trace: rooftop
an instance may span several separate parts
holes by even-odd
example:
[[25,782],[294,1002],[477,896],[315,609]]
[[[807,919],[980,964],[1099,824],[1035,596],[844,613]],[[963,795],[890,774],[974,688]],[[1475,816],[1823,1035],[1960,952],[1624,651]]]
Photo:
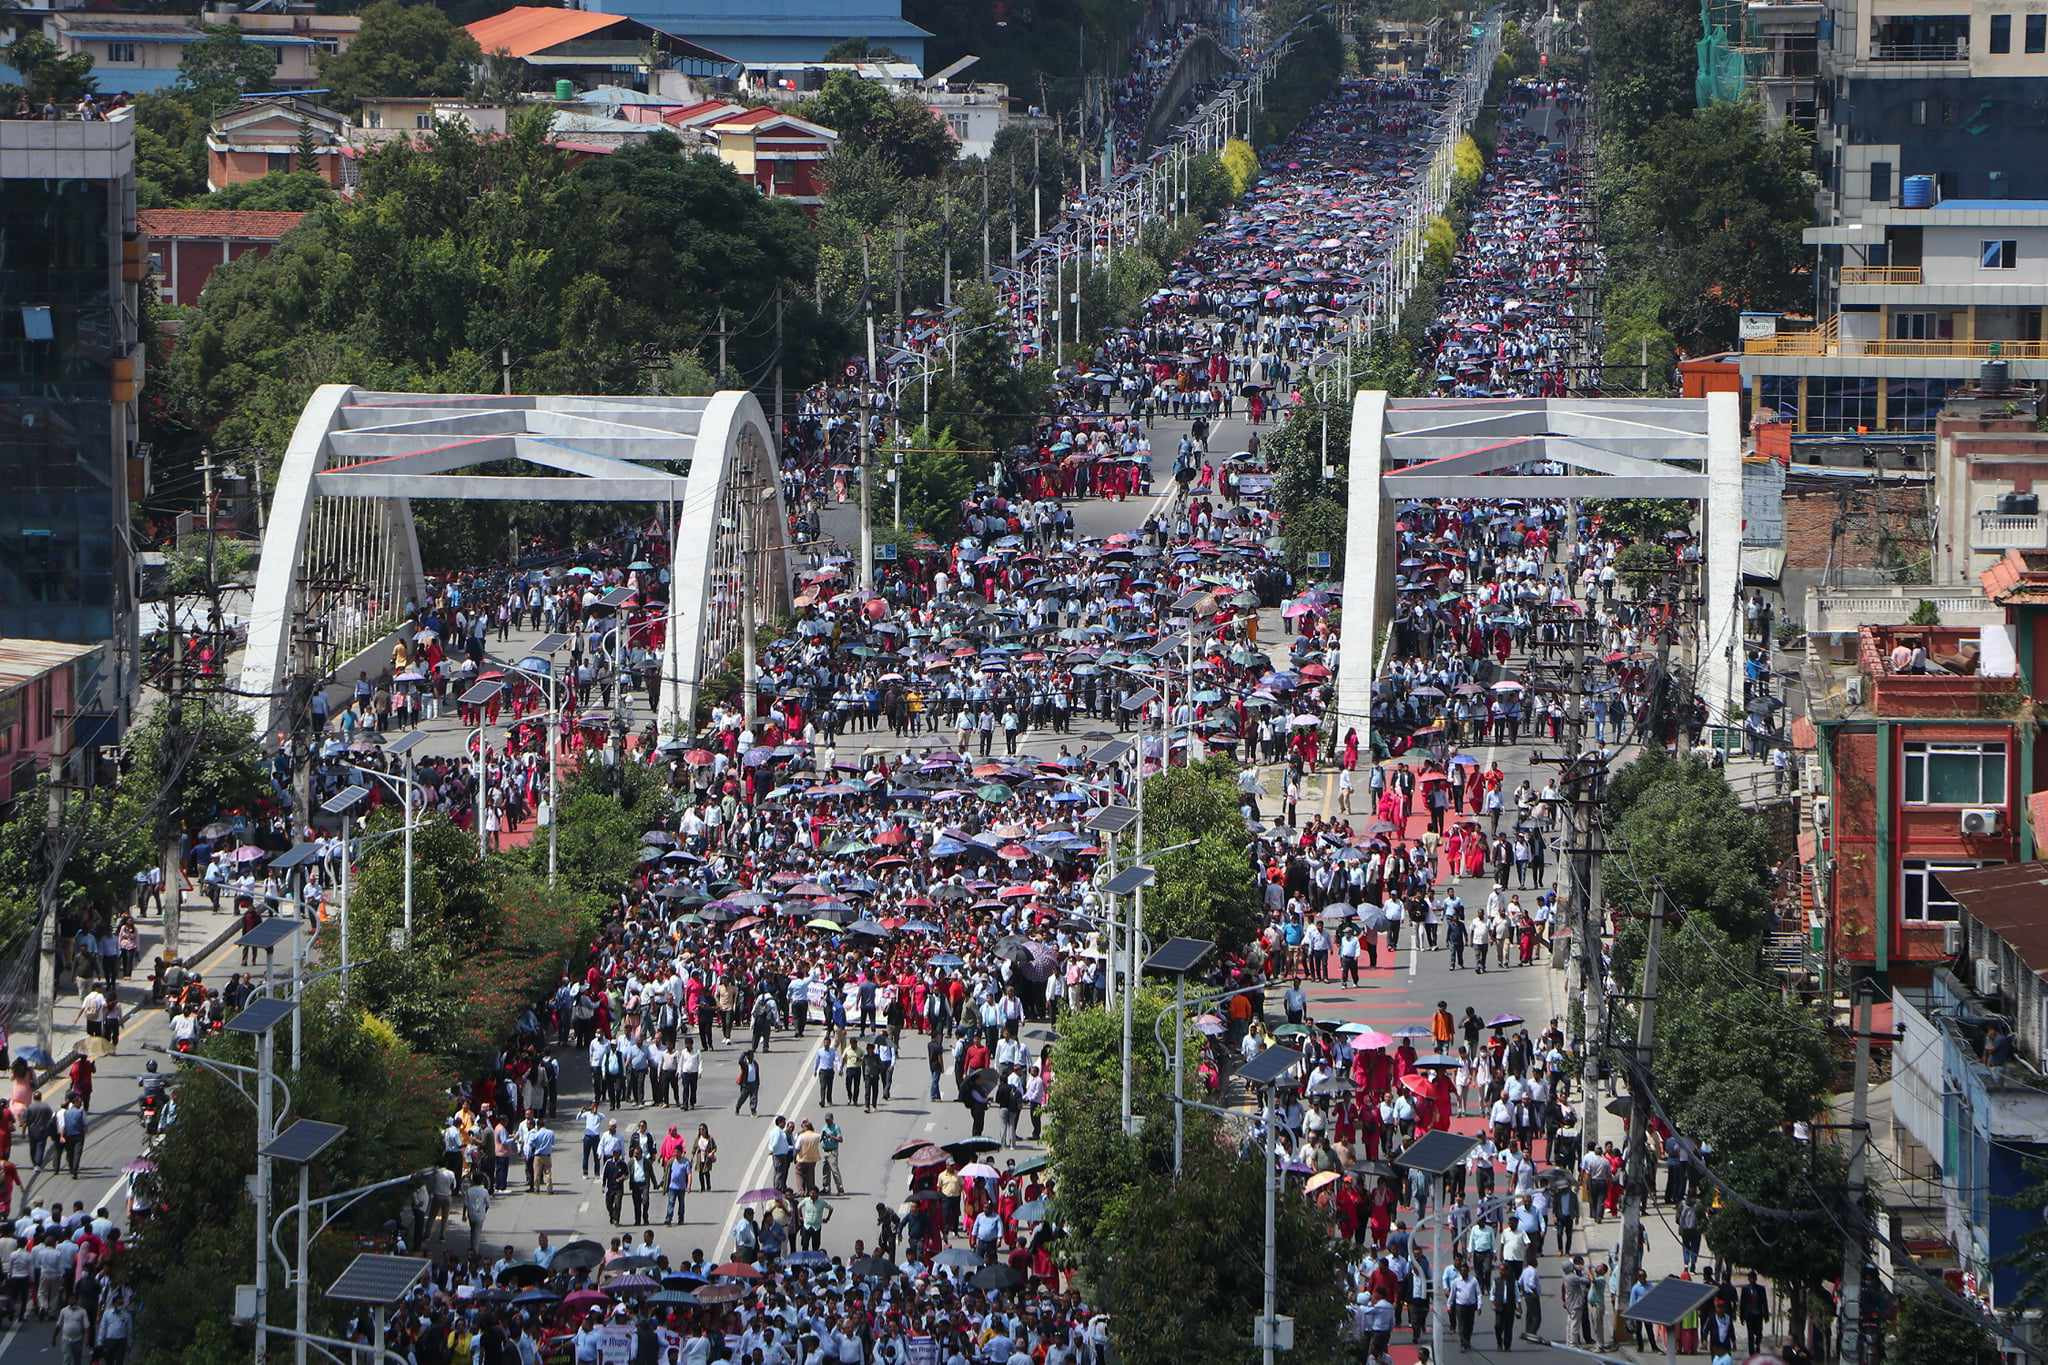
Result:
[[1942,884],[1975,922],[2003,938],[2034,972],[2048,974],[2048,919],[2040,911],[2048,901],[2048,864],[2037,861],[1942,874]]
[[152,238],[222,238],[259,241],[277,241],[306,216],[303,212],[248,210],[169,209],[139,210],[137,220],[141,231]]
[[0,639],[0,694],[24,685],[64,665],[97,652],[102,646],[33,639]]
[[2003,558],[1981,574],[1980,579],[1988,600],[2001,605],[2048,605],[2048,551],[2008,549]]

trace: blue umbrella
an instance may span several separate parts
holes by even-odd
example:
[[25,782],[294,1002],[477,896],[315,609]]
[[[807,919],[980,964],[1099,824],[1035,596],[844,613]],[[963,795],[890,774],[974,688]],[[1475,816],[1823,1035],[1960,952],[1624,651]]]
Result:
[[938,954],[929,960],[932,966],[943,968],[956,968],[964,966],[964,960],[955,954]]

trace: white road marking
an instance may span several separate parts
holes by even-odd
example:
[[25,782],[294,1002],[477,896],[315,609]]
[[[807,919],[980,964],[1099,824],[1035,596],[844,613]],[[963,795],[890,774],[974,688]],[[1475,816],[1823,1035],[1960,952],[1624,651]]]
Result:
[[[786,1115],[794,1114],[801,1107],[805,1094],[813,1080],[815,1059],[825,1035],[821,1031],[802,1058],[797,1072],[774,1113]],[[769,1168],[773,1131],[772,1122],[760,1139],[755,1152],[735,1190],[735,1196],[764,1183]],[[735,1198],[710,1250],[714,1256],[721,1254],[742,1216],[742,1208]]]

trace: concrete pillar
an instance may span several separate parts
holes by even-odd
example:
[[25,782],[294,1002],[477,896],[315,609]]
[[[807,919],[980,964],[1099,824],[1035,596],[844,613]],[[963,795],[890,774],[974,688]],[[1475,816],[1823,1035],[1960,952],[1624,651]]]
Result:
[[1741,584],[1743,468],[1739,394],[1723,392],[1707,395],[1707,459],[1708,496],[1705,517],[1706,568],[1697,634],[1701,643],[1694,676],[1713,720],[1738,726],[1742,721],[1740,612],[1737,602]]
[[1358,392],[1354,401],[1348,469],[1348,501],[1343,588],[1343,643],[1338,667],[1336,739],[1341,742],[1346,729],[1357,728],[1362,752],[1370,754],[1370,701],[1381,644],[1392,617],[1394,547],[1393,518],[1381,487],[1388,394],[1382,390]]

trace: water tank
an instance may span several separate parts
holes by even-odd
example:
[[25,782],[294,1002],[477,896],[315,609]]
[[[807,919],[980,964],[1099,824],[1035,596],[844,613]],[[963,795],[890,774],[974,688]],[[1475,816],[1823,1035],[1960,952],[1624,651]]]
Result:
[[562,77],[555,82],[555,100],[562,102],[574,101],[575,96],[575,89],[573,81]]
[[1905,176],[1902,183],[1902,206],[1906,208],[1929,208],[1935,204],[1936,180],[1932,175]]
[[1981,364],[1979,386],[1984,391],[1990,393],[2002,392],[2008,385],[2008,362],[2001,360],[1987,360]]

